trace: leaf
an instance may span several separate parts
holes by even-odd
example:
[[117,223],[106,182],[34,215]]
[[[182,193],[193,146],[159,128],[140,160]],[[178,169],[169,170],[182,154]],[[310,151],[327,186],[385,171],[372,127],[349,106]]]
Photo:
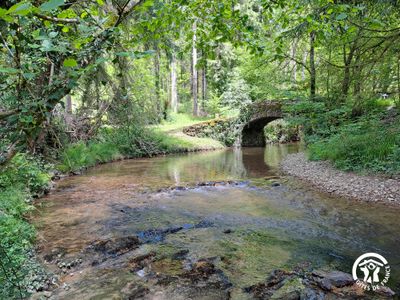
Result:
[[101,6],[105,5],[104,4],[104,1],[102,0],[96,0],[97,3]]
[[33,73],[23,73],[23,77],[28,80],[35,78],[35,74]]
[[2,19],[7,22],[10,23],[12,23],[14,20],[15,19],[11,16],[6,14],[9,12],[6,9],[0,8],[0,19]]
[[30,3],[25,2],[21,2],[14,5],[8,10],[7,14],[19,15],[23,16],[28,14],[32,11],[32,7]]
[[20,71],[18,69],[12,68],[4,68],[0,67],[0,73],[12,74],[16,74]]
[[55,31],[51,32],[50,31],[49,36],[51,38],[55,38],[58,34],[58,32],[53,32]]
[[52,44],[50,40],[46,39],[45,38],[42,42],[42,49],[40,50],[46,51],[50,51],[52,47]]
[[144,2],[143,5],[144,8],[152,7],[154,4],[154,0],[148,0]]
[[347,18],[347,14],[345,13],[340,13],[340,14],[336,16],[336,20],[341,21],[339,20],[343,20]]
[[153,50],[149,50],[147,51],[139,52],[141,51],[124,52],[119,52],[115,53],[116,56],[125,57],[130,57],[134,59],[138,59],[149,56],[154,54],[156,52]]
[[76,60],[72,58],[67,58],[69,59],[65,59],[63,63],[64,67],[76,67],[78,65]]
[[2,8],[0,8],[0,17],[2,17],[7,14],[7,10]]
[[63,5],[64,5],[64,0],[50,0],[50,1],[43,3],[39,8],[40,10],[44,12],[48,12],[58,8],[59,7]]

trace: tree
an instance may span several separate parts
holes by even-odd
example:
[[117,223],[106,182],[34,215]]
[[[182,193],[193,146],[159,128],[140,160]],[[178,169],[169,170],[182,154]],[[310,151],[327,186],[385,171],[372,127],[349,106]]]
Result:
[[194,117],[199,115],[198,94],[198,80],[197,61],[198,57],[197,56],[197,44],[196,46],[197,40],[197,34],[196,36],[197,27],[196,20],[195,22],[194,20],[192,29],[193,31],[193,35],[192,56],[192,87],[193,107],[193,113]]

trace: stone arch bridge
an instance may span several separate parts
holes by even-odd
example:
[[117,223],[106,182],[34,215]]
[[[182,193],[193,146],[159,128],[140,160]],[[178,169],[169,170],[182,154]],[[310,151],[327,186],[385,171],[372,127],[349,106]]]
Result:
[[265,146],[265,141],[263,128],[269,123],[277,119],[283,118],[282,105],[288,102],[285,101],[277,100],[267,100],[263,101],[254,103],[247,108],[247,122],[242,123],[240,142],[241,146],[248,147],[261,147]]
[[263,147],[266,143],[263,128],[269,123],[277,119],[283,118],[282,105],[294,101],[272,100],[266,100],[254,103],[246,107],[240,114],[239,119],[215,119],[183,128],[183,133],[193,137],[210,137],[221,141],[226,142],[221,136],[226,137],[230,131],[236,139],[234,145],[248,147]]

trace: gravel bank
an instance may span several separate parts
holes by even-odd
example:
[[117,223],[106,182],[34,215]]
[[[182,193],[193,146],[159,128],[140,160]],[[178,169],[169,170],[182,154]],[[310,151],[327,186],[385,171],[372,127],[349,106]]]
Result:
[[345,172],[335,169],[327,162],[321,162],[309,161],[303,153],[288,155],[281,164],[282,171],[287,174],[302,179],[318,189],[324,192],[348,198],[364,201],[390,203],[400,205],[400,180],[382,178],[370,176],[363,176],[352,173]]

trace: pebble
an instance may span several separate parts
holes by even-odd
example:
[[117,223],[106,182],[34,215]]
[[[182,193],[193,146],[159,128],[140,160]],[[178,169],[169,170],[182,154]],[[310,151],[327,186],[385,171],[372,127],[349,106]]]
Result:
[[145,272],[143,269],[136,272],[136,274],[140,277],[144,277],[145,276]]
[[362,201],[377,202],[382,202],[400,205],[400,180],[374,176],[368,176],[360,175],[350,172],[341,171],[336,169],[327,162],[323,161],[309,161],[306,157],[304,153],[290,154],[283,160],[280,167],[283,172],[287,174],[301,179],[309,183],[321,191],[334,195],[350,198]]

